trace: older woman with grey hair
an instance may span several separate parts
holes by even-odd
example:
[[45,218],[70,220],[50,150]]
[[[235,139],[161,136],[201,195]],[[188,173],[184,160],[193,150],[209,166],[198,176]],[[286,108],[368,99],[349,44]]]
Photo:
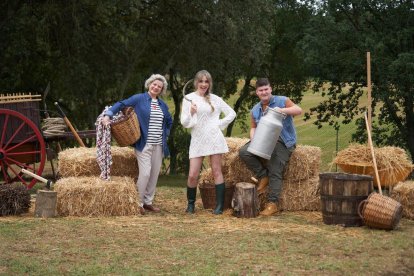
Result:
[[139,174],[137,182],[137,187],[140,199],[140,206],[139,210],[141,215],[144,215],[146,211],[153,212],[160,212],[160,209],[154,206],[153,203],[157,181],[162,163],[162,158],[169,155],[169,150],[167,145],[167,141],[172,125],[172,118],[167,105],[164,101],[159,98],[160,95],[165,93],[168,85],[164,76],[157,74],[153,74],[145,83],[146,92],[134,95],[127,99],[122,100],[116,103],[107,110],[103,119],[104,124],[108,125],[113,115],[117,113],[125,107],[133,107],[140,123],[140,127],[141,137],[135,142],[134,146],[138,164]]

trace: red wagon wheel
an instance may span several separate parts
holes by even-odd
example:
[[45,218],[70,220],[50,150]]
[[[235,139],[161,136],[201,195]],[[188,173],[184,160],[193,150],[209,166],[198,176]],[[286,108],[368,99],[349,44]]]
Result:
[[31,120],[20,113],[9,109],[0,109],[0,179],[3,179],[5,183],[10,183],[18,181],[23,183],[29,189],[33,187],[38,180],[32,179],[28,180],[20,170],[23,168],[35,174],[40,176],[43,171],[46,159],[46,154],[45,143],[42,135],[37,126]]

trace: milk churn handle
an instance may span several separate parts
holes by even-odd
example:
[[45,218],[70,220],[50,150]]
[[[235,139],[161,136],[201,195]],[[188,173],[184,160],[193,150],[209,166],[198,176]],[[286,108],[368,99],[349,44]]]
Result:
[[[283,119],[285,119],[287,116],[287,114],[276,110],[277,107],[273,108],[267,108],[270,109],[278,113],[283,115]],[[268,109],[267,111],[266,109],[266,113],[263,115],[267,114]]]

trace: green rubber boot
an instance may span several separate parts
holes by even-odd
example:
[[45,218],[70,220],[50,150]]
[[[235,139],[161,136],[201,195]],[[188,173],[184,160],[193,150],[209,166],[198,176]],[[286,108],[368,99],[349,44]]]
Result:
[[195,203],[196,199],[197,187],[193,188],[187,186],[187,197],[188,203],[187,207],[186,212],[191,214],[195,213]]
[[223,213],[224,206],[225,192],[225,184],[223,183],[221,184],[217,184],[215,185],[216,197],[216,207],[213,213],[217,215]]

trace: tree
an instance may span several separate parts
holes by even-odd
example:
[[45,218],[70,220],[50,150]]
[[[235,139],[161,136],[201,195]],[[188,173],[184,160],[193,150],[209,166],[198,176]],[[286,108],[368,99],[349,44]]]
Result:
[[[343,124],[350,123],[355,116],[366,110],[358,106],[358,101],[363,94],[363,89],[366,85],[366,72],[365,68],[366,52],[371,52],[373,89],[372,94],[372,107],[378,106],[379,110],[377,122],[373,127],[373,139],[379,145],[393,145],[405,147],[414,158],[414,115],[413,111],[414,63],[414,3],[410,1],[354,1],[336,0],[323,2],[317,15],[313,18],[304,38],[301,43],[309,71],[316,80],[314,91],[322,90],[329,98],[312,109],[307,118],[316,113],[318,119],[315,123],[320,127],[325,122],[338,126],[341,119]],[[361,142],[366,136],[362,134],[364,125],[359,120],[359,134],[353,137]],[[327,87],[322,85],[327,82],[331,84]],[[348,91],[344,90],[348,86]]]

